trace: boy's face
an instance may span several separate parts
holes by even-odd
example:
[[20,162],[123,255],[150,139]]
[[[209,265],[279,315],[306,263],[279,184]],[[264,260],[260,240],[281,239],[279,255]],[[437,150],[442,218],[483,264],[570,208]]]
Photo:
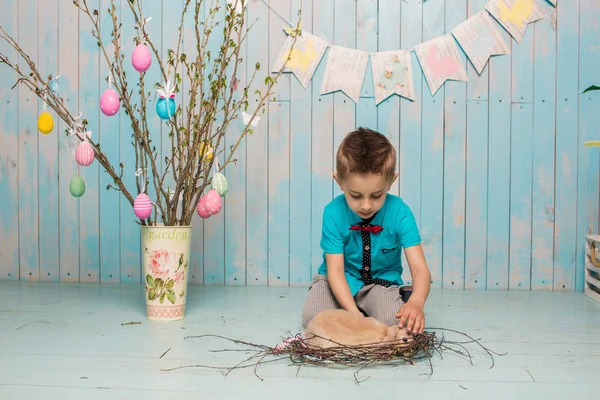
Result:
[[347,203],[352,210],[363,219],[367,219],[374,215],[384,205],[385,196],[398,175],[396,173],[392,179],[387,178],[382,174],[359,174],[351,173],[343,180],[339,179],[338,175],[334,173],[334,178],[344,193]]

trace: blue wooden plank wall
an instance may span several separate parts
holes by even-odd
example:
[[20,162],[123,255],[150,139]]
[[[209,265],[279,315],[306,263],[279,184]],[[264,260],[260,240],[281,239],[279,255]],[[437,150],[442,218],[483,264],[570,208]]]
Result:
[[[583,147],[585,141],[600,137],[600,95],[580,94],[589,84],[600,84],[600,3],[596,0],[559,0],[556,8],[547,0],[535,0],[547,17],[529,26],[520,44],[498,25],[511,50],[509,55],[494,57],[479,75],[461,50],[460,55],[467,69],[468,82],[447,82],[433,97],[412,52],[416,101],[393,96],[376,106],[370,63],[366,72],[358,104],[341,92],[319,95],[328,52],[305,90],[293,75],[283,75],[256,131],[239,148],[237,166],[226,170],[230,186],[223,212],[205,222],[195,217],[191,283],[223,285],[308,285],[322,258],[319,248],[322,208],[340,191],[332,179],[336,148],[346,133],[358,126],[368,126],[387,135],[398,149],[400,178],[391,189],[412,207],[421,230],[425,252],[433,275],[433,286],[447,289],[582,290],[585,234],[598,232],[598,174],[600,155],[597,150]],[[79,169],[60,121],[51,135],[39,135],[35,122],[43,104],[24,87],[11,90],[16,75],[2,66],[0,80],[0,280],[140,283],[139,229],[129,204],[117,192],[104,190],[110,181],[98,164]],[[373,52],[412,47],[447,32],[485,8],[487,0],[272,0],[272,11],[260,0],[249,1],[248,20],[257,22],[242,51],[249,66],[259,62],[263,71],[269,70],[286,38],[280,15],[295,21],[297,8],[303,7],[303,28],[332,44]],[[82,111],[111,162],[125,164],[125,181],[131,186],[135,180],[127,119],[122,112],[118,118],[105,118],[98,110],[99,97],[106,86],[107,68],[90,33],[90,24],[71,3],[57,0],[4,0],[0,24],[17,38],[45,75],[60,73],[60,92],[71,109]],[[163,56],[175,42],[183,0],[143,0],[144,14],[153,17],[147,26]],[[123,18],[124,53],[132,51],[134,31],[126,0],[115,2]],[[162,159],[170,144],[158,116],[149,122]],[[69,180],[78,173],[86,180],[86,195],[78,200],[69,195]],[[106,12],[111,0],[89,0],[90,6],[99,8],[105,41],[111,21]],[[195,52],[192,15],[185,19],[184,52]],[[15,60],[16,53],[1,42],[0,52]],[[235,131],[226,135],[227,146],[235,139]],[[240,86],[248,81],[243,67]],[[158,78],[157,72],[150,70],[148,76]]]

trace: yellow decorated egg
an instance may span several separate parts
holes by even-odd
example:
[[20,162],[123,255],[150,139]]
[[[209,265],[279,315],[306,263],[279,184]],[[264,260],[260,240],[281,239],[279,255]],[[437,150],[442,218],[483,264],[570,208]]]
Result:
[[50,133],[53,129],[54,125],[52,117],[50,113],[46,112],[42,112],[39,117],[38,120],[38,128],[41,133],[46,134]]
[[213,149],[211,145],[206,143],[206,141],[204,141],[200,144],[199,149],[199,157],[202,157],[204,162],[211,162],[214,153]]

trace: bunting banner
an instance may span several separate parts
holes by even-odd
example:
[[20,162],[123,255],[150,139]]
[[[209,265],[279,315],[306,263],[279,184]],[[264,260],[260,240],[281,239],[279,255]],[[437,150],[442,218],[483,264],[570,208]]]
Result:
[[373,78],[375,89],[375,100],[377,105],[394,93],[414,101],[414,85],[412,73],[412,66],[410,52],[405,50],[396,50],[394,51],[379,52],[371,55]]
[[492,0],[487,3],[486,8],[491,15],[504,27],[517,42],[520,42],[524,36],[528,24],[539,20],[544,17],[543,11],[539,7],[534,0]]
[[453,39],[450,35],[444,35],[423,43],[415,47],[415,52],[419,61],[432,95],[434,95],[444,83],[448,80],[467,81],[466,71],[459,54],[458,49]]
[[278,57],[275,62],[272,72],[278,72],[289,57],[289,60],[283,72],[290,72],[294,74],[304,88],[307,88],[325,52],[329,46],[327,42],[303,30],[292,49],[294,38],[291,34],[287,39]]
[[452,30],[452,33],[479,74],[481,74],[491,55],[501,55],[509,53],[509,48],[499,31],[495,28],[493,20],[488,13],[482,11],[467,20]]
[[[273,72],[277,72],[289,56],[289,60],[284,71],[295,75],[304,88],[308,87],[327,50],[329,51],[320,90],[321,95],[341,91],[355,102],[359,101],[365,74],[370,58],[372,69],[375,101],[377,106],[394,94],[415,101],[413,68],[411,52],[414,51],[432,96],[449,80],[460,81],[468,80],[462,53],[470,61],[478,74],[482,73],[492,56],[510,54],[510,46],[501,33],[502,28],[518,43],[523,39],[528,25],[544,18],[546,14],[541,6],[542,0],[489,0],[484,9],[445,34],[409,49],[400,49],[371,53],[341,46],[333,45],[303,29],[292,50],[294,29],[283,29],[289,35],[274,63]],[[558,0],[549,0],[544,7],[556,7]]]
[[336,91],[342,91],[355,102],[358,102],[369,57],[369,53],[339,46],[331,46],[321,88],[321,94],[330,93]]

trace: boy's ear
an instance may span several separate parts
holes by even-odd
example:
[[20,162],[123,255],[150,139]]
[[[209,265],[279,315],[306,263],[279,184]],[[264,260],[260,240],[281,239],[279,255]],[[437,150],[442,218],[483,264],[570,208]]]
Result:
[[344,190],[342,188],[342,185],[338,175],[334,172],[332,175],[334,179],[340,188],[340,189]]
[[390,181],[390,186],[395,182],[399,175],[398,173],[395,173],[393,177]]

